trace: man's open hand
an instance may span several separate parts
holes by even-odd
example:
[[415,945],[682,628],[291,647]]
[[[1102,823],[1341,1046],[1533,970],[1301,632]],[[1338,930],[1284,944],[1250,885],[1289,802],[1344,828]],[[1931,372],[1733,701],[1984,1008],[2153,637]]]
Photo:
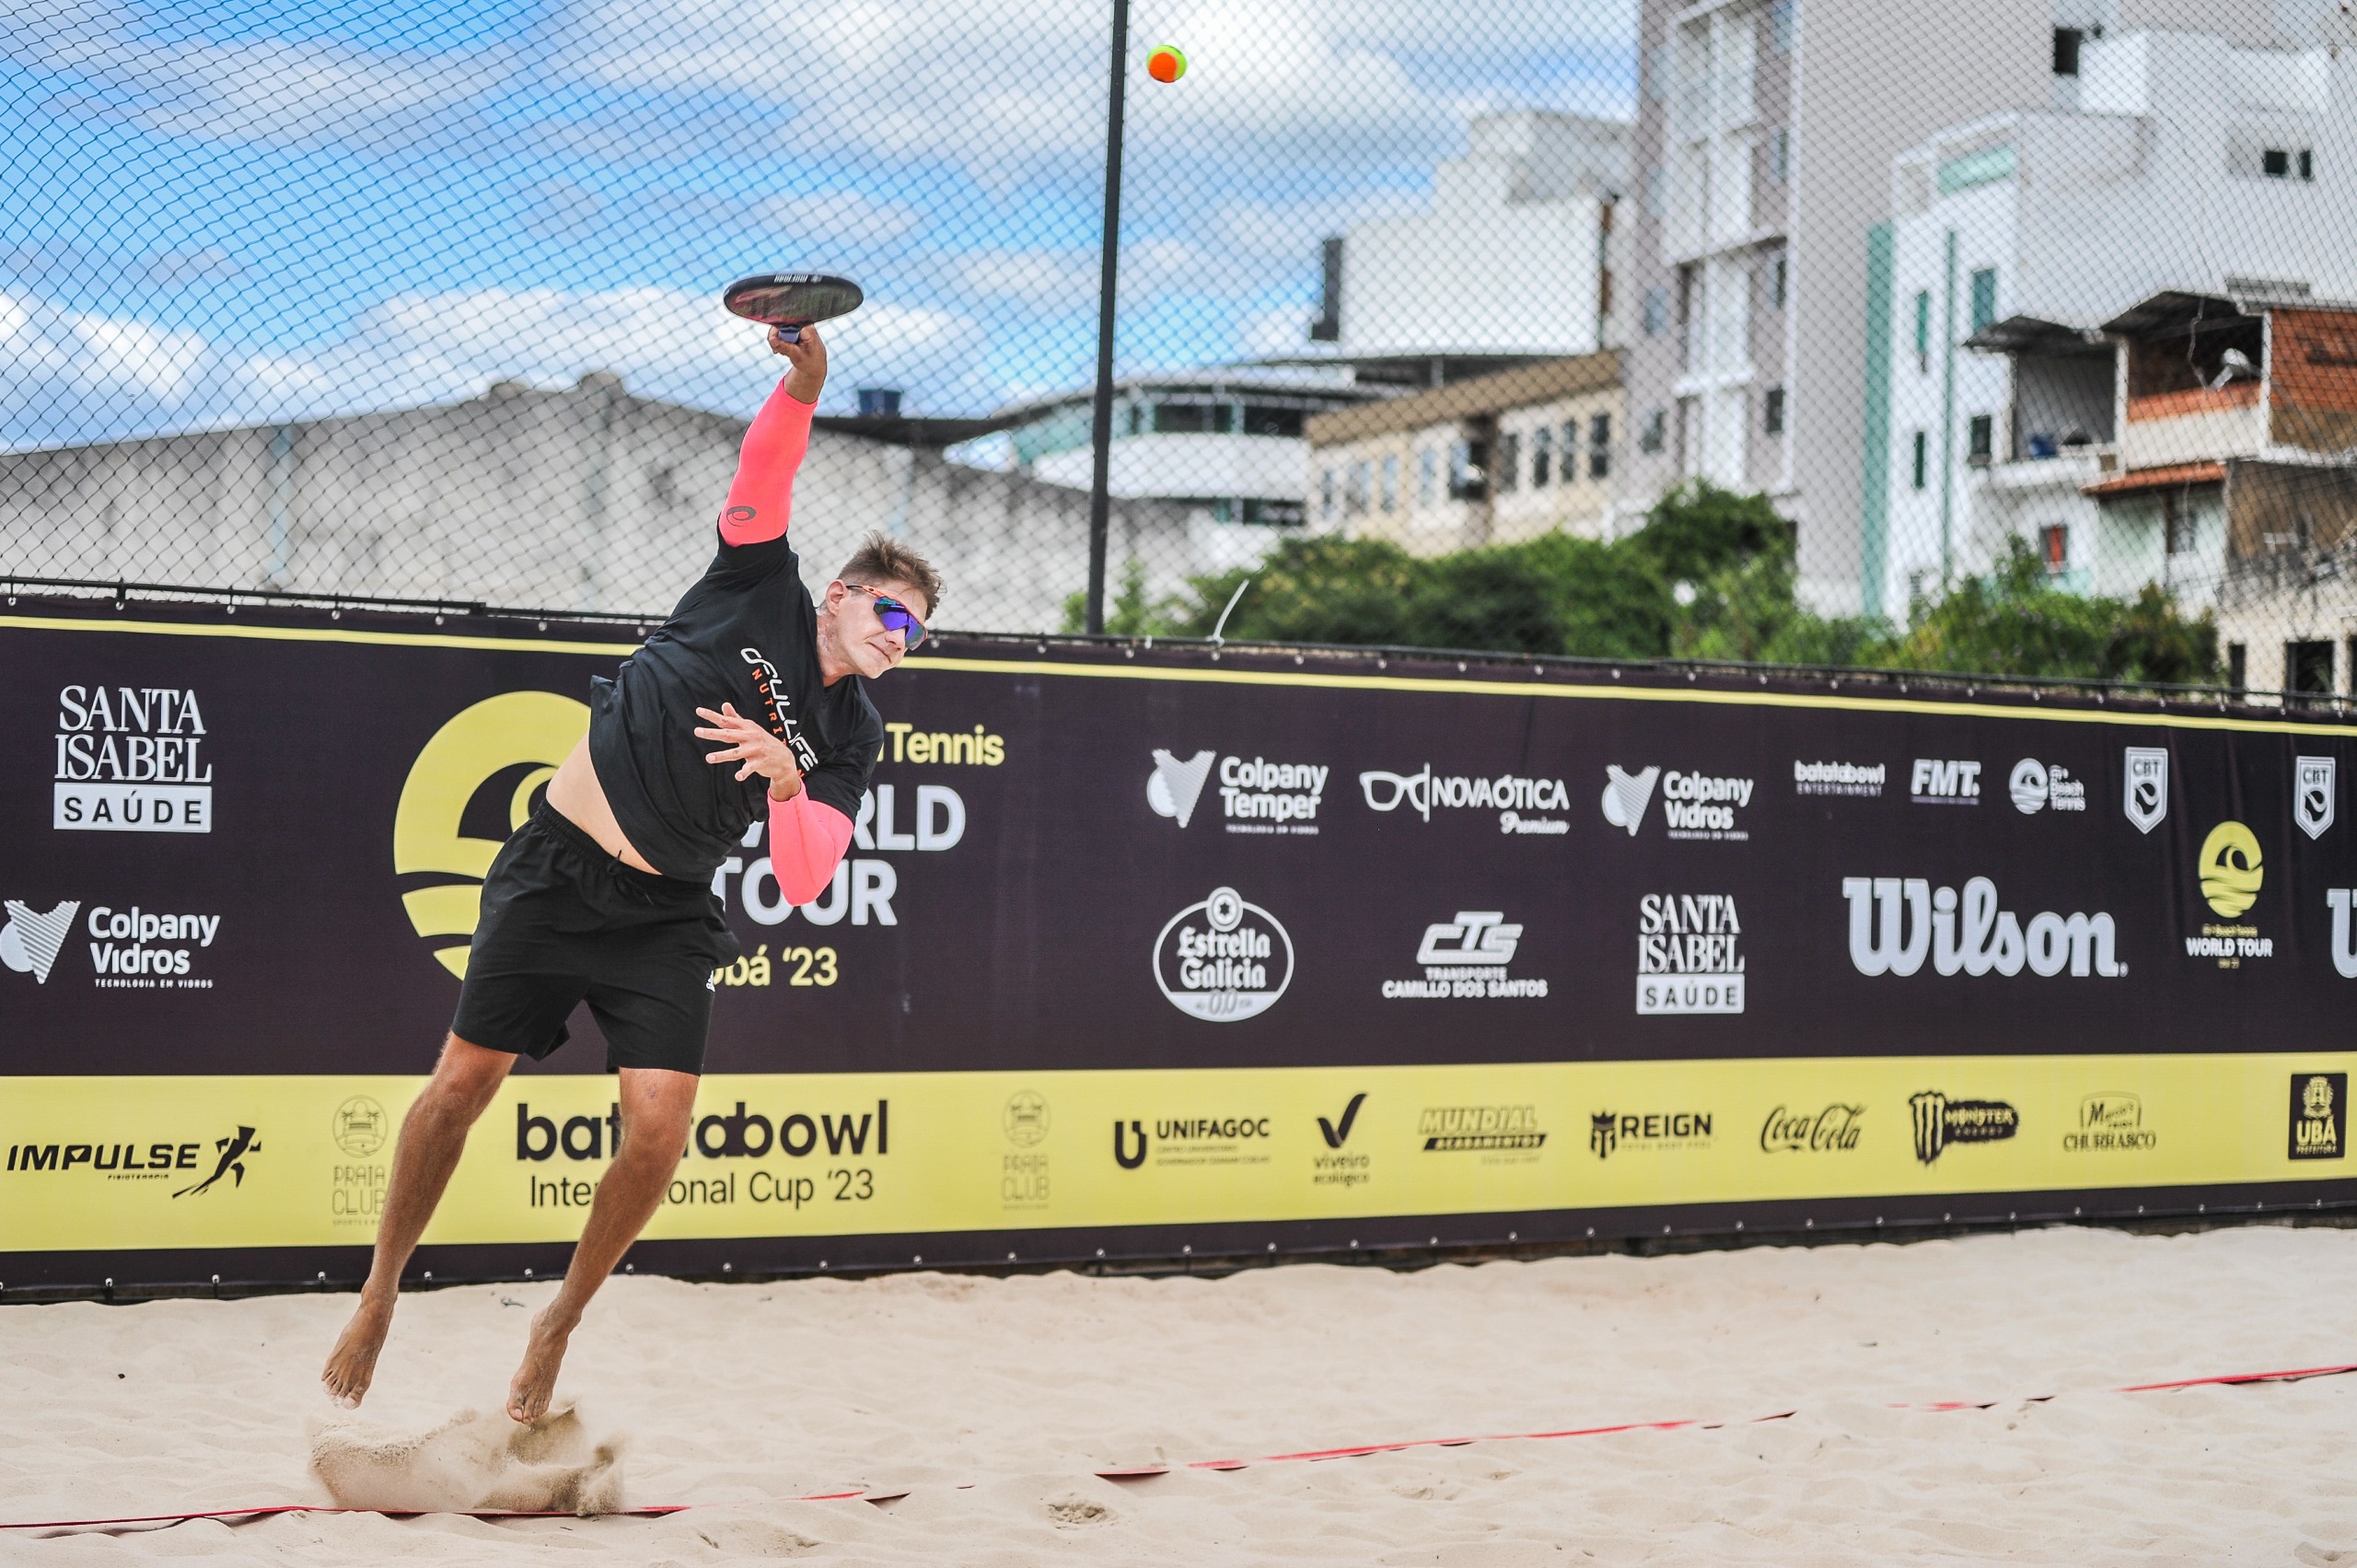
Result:
[[801,774],[789,747],[760,724],[737,713],[732,704],[725,703],[720,711],[699,707],[695,713],[707,723],[692,732],[701,739],[725,743],[722,749],[707,754],[708,763],[739,762],[735,777],[740,782],[757,773],[768,780],[771,797],[781,801],[790,799],[801,790]]

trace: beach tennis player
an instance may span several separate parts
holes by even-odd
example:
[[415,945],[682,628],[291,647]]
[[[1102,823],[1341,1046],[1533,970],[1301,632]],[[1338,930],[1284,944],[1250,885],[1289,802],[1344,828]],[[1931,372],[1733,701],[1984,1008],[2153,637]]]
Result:
[[661,1203],[689,1135],[713,1001],[713,970],[739,954],[710,885],[716,868],[765,815],[772,872],[787,902],[809,903],[829,885],[848,842],[885,731],[862,683],[890,671],[923,637],[942,585],[921,556],[877,535],[861,547],[814,605],[787,538],[791,494],[828,366],[818,331],[772,326],[768,343],[792,365],[746,434],[711,567],[612,679],[593,681],[590,731],[557,771],[528,821],[506,841],[487,875],[457,1014],[434,1075],[403,1120],[370,1271],[358,1306],[321,1374],[328,1394],[349,1407],[365,1396],[391,1320],[401,1274],[462,1154],[468,1132],[520,1055],[545,1058],[567,1038],[566,1018],[585,1000],[609,1043],[609,1067],[619,1072],[621,1137],[557,1296],[534,1317],[505,1408],[518,1423],[546,1411],[568,1342],[588,1302]]

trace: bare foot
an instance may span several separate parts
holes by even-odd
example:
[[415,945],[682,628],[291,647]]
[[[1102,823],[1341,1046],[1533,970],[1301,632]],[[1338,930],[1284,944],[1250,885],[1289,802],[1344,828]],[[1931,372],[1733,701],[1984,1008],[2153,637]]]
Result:
[[559,1329],[550,1321],[550,1308],[544,1308],[532,1318],[525,1356],[512,1381],[505,1411],[514,1422],[528,1424],[545,1414],[551,1403],[557,1376],[569,1342],[569,1329]]
[[365,1295],[331,1352],[321,1375],[321,1384],[331,1399],[345,1409],[357,1408],[371,1384],[376,1363],[389,1329],[393,1309],[392,1301],[377,1302]]

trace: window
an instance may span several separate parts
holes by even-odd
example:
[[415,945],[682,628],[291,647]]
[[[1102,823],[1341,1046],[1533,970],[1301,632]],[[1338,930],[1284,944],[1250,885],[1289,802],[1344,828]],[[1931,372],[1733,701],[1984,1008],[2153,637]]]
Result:
[[1788,258],[1780,252],[1772,260],[1769,267],[1768,290],[1771,305],[1779,310],[1786,306],[1788,298],[1789,278]]
[[2328,694],[2335,691],[2335,646],[2330,641],[2301,641],[2286,643],[2285,650],[2285,689],[2293,692]]
[[1321,470],[1319,492],[1319,516],[1322,520],[1330,520],[1334,515],[1336,495],[1336,472],[1330,466]]
[[2084,29],[2056,27],[2052,32],[2052,72],[2053,75],[2075,77],[2080,75],[2081,49],[2086,36]]
[[2314,181],[2313,154],[2311,150],[2304,148],[2297,153],[2296,161],[2299,179],[2304,181]]
[[2247,689],[2247,645],[2238,641],[2227,645],[2227,679],[2230,689],[2238,692]]
[[1344,494],[1344,510],[1347,517],[1364,515],[1368,509],[1369,463],[1361,459],[1349,464],[1346,473]]
[[1659,336],[1666,328],[1668,320],[1668,301],[1666,288],[1656,286],[1647,290],[1643,297],[1643,331],[1647,337]]
[[2262,153],[2262,173],[2268,178],[2282,179],[2289,177],[2291,162],[2290,153],[2285,149],[2269,148]]
[[1142,433],[1144,427],[1145,409],[1144,405],[1132,403],[1128,410],[1128,435],[1136,436]]
[[[1608,413],[1599,413],[1590,417],[1588,432],[1588,477],[1593,480],[1606,479],[1609,474],[1612,435],[1611,416]],[[1661,413],[1657,410],[1654,416],[1655,427],[1654,450],[1659,450]]]
[[1794,44],[1796,17],[1796,0],[1774,0],[1769,8],[1768,18],[1771,49],[1777,53],[1790,53]]
[[1646,215],[1656,219],[1663,218],[1665,211],[1664,186],[1664,171],[1661,165],[1653,165],[1646,169],[1643,180],[1643,204]]
[[1243,407],[1243,434],[1248,436],[1299,438],[1304,435],[1305,412],[1300,409],[1247,403]]
[[1993,459],[1993,416],[1986,414],[1970,415],[1968,426],[1968,462],[1984,465],[1989,464]]
[[1928,433],[1919,429],[1911,434],[1911,461],[1910,468],[1911,488],[1920,493],[1927,488],[1928,475]]
[[1642,452],[1657,455],[1665,450],[1666,436],[1666,414],[1665,410],[1656,407],[1648,412],[1641,431],[1639,444]]
[[1533,432],[1531,438],[1531,484],[1534,489],[1543,489],[1550,485],[1553,440],[1551,426],[1541,426]]
[[1485,442],[1458,439],[1450,448],[1448,494],[1451,500],[1481,500],[1488,494],[1488,449]]
[[1789,128],[1780,127],[1771,133],[1769,142],[1769,164],[1771,178],[1777,182],[1789,181],[1791,167],[1790,157],[1791,137]]
[[2040,530],[2041,556],[2048,574],[2059,575],[2066,570],[2069,563],[2068,541],[2070,533],[2066,524],[2049,524]]
[[1434,450],[1429,447],[1419,450],[1418,457],[1417,505],[1421,507],[1430,507],[1435,503],[1437,458]]
[[1976,333],[1993,324],[1997,318],[1997,274],[1995,269],[1977,269],[1970,273],[1970,330]]
[[1498,494],[1511,493],[1518,489],[1521,444],[1519,433],[1510,433],[1500,436],[1494,487]]
[[1381,459],[1379,489],[1379,508],[1386,514],[1394,512],[1398,506],[1399,470],[1399,456],[1395,453],[1387,455]]
[[1919,374],[1928,374],[1930,364],[1931,325],[1931,296],[1929,291],[1918,291],[1914,296],[1914,350],[1918,364]]
[[1241,503],[1241,520],[1247,524],[1285,527],[1299,526],[1304,520],[1301,504],[1279,499],[1246,498]]
[[1763,398],[1763,430],[1769,435],[1780,435],[1784,433],[1786,395],[1784,388],[1779,386],[1767,389]]
[[2165,490],[2160,493],[2160,505],[2165,554],[2174,555],[2185,553],[2192,550],[2194,530],[2191,520],[2186,515],[2182,494],[2176,491]]

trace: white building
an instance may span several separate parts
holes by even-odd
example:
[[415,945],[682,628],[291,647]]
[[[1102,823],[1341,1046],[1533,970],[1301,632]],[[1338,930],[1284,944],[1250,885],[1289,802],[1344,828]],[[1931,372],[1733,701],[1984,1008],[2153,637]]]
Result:
[[1441,359],[1466,356],[1551,357],[1589,354],[1605,345],[1612,287],[1608,250],[1616,196],[1628,186],[1630,126],[1622,122],[1530,110],[1478,116],[1470,124],[1467,155],[1438,166],[1428,211],[1352,225],[1341,245],[1339,297],[1325,301],[1329,325],[1345,359]]
[[1628,411],[1635,436],[1619,506],[1631,515],[1689,475],[1769,494],[1798,525],[1802,593],[1821,610],[1904,610],[1875,597],[1888,572],[1863,574],[1862,498],[1883,490],[1887,441],[1866,441],[1868,344],[1889,322],[1870,280],[1887,272],[1875,230],[1890,215],[1889,160],[1938,130],[2002,110],[2073,103],[2084,43],[2130,29],[2202,27],[2249,45],[2269,43],[2280,25],[2273,0],[1641,0],[1636,191],[1624,283],[1635,325],[1627,342]]
[[[2133,507],[2100,511],[2092,485],[2115,499],[2167,484],[2125,473],[2116,447],[2126,398],[2104,325],[2160,290],[2275,299],[2357,294],[2357,122],[2351,115],[2357,63],[2328,52],[2241,48],[2215,34],[2148,32],[2084,41],[2079,52],[2075,110],[2018,110],[1941,130],[1895,158],[1887,273],[1875,280],[1886,341],[1864,390],[1866,440],[1879,443],[1887,483],[1865,500],[1861,553],[1863,598],[1898,615],[1919,595],[1985,568],[2013,537],[2026,540],[2071,588],[2119,596],[2158,580],[2194,609],[2215,601],[2225,548],[2223,514],[2192,505],[2162,539]],[[2250,355],[2247,380],[2257,389],[2259,356]]]

